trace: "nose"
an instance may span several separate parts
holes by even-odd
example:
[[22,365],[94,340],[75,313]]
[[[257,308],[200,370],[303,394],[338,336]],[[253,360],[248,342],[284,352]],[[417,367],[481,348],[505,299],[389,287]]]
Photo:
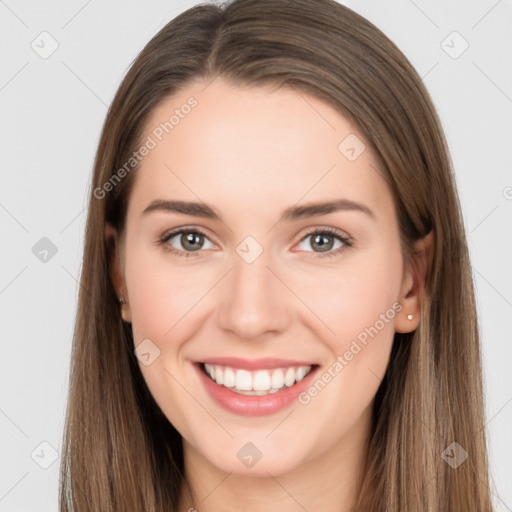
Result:
[[264,251],[254,262],[248,263],[235,254],[233,261],[233,268],[224,281],[220,291],[218,317],[219,327],[234,334],[238,339],[253,340],[263,337],[269,333],[276,335],[288,329],[292,319],[292,303],[293,295],[278,277],[279,273],[277,269],[272,266]]

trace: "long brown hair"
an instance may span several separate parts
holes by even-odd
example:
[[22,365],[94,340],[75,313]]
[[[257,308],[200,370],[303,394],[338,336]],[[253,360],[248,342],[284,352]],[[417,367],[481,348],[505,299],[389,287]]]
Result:
[[[209,81],[220,75],[235,85],[290,87],[318,97],[337,109],[362,131],[381,165],[395,201],[405,261],[413,257],[413,242],[433,232],[434,244],[423,291],[420,326],[412,333],[396,333],[388,368],[376,396],[367,464],[353,511],[491,512],[484,419],[481,358],[472,274],[459,200],[444,134],[433,103],[417,72],[394,44],[368,20],[332,0],[236,0],[221,6],[202,4],[185,11],[162,28],[138,55],[120,86],[107,115],[96,156],[91,187],[70,374],[69,395],[62,451],[60,494],[60,511],[175,511],[184,473],[182,438],[156,404],[145,383],[135,357],[131,326],[122,321],[117,296],[109,275],[110,241],[104,237],[106,222],[123,232],[129,195],[136,167],[119,179],[119,170],[141,143],[148,115],[162,100],[194,80]],[[456,468],[446,462],[445,451],[455,441],[467,454],[467,459]]]

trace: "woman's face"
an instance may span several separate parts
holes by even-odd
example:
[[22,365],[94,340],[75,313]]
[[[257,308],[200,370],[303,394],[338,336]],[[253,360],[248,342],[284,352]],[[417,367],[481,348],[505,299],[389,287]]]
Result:
[[[153,110],[142,141],[148,149],[139,151],[140,162],[129,203],[125,233],[116,270],[118,290],[128,301],[125,319],[131,322],[141,371],[158,405],[183,437],[187,453],[224,471],[254,475],[279,474],[330,455],[333,465],[341,458],[357,460],[367,439],[373,399],[386,370],[395,331],[412,331],[418,323],[406,318],[419,310],[414,294],[407,295],[414,281],[403,265],[396,214],[392,197],[373,154],[358,129],[329,105],[309,95],[291,89],[237,88],[218,77],[212,83],[189,85]],[[216,384],[202,372],[200,362],[209,361],[224,385]],[[262,396],[248,396],[230,389],[234,383],[240,388],[261,388]],[[293,385],[298,376],[290,367],[311,366],[313,371]],[[339,208],[312,205],[335,202]],[[178,228],[184,232],[164,237]],[[264,391],[269,385],[278,392]]]

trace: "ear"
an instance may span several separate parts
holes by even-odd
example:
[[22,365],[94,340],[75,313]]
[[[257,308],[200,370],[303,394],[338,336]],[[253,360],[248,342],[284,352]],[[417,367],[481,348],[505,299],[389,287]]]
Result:
[[122,318],[126,322],[131,322],[131,318],[129,302],[127,289],[124,277],[124,264],[122,256],[122,244],[120,238],[116,229],[107,223],[105,231],[105,238],[108,252],[109,266],[109,271],[110,277],[118,298],[119,300],[122,296],[128,304],[119,304]]
[[[405,270],[399,300],[403,308],[395,318],[395,332],[406,333],[414,331],[418,326],[420,322],[421,302],[421,293],[424,287],[425,279],[427,270],[431,267],[434,247],[433,236],[432,229],[425,237],[417,241],[414,246],[415,250],[410,262]],[[408,319],[409,315],[412,315],[412,319]]]

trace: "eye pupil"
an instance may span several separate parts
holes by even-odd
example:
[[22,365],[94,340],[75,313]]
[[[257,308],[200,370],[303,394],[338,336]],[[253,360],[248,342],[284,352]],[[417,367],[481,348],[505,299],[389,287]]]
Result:
[[[187,233],[182,235],[181,240],[182,246],[187,249],[194,251],[200,249],[201,244],[197,244],[197,242],[203,242],[204,236],[198,233]],[[193,245],[195,241],[197,245]]]
[[[314,240],[313,244],[319,244],[320,252],[329,251],[333,246],[333,237],[319,234],[318,234],[314,236],[313,240]],[[330,243],[329,241],[330,238]]]

